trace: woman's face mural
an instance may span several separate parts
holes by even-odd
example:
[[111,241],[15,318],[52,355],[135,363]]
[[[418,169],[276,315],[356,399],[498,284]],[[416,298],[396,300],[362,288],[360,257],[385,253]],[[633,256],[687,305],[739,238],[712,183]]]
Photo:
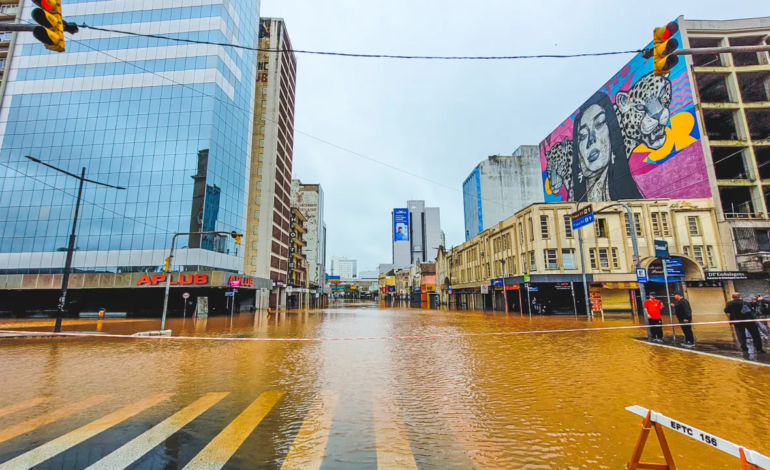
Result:
[[612,157],[612,144],[605,111],[598,104],[594,104],[586,109],[579,119],[578,149],[579,153],[581,169],[585,177],[591,177],[599,174],[608,167]]

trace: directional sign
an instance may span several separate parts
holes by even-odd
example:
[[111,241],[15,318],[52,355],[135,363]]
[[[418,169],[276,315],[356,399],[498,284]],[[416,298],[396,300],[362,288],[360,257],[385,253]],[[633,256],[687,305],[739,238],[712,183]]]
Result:
[[539,288],[537,287],[530,287],[528,288],[529,292],[537,292]]
[[593,210],[591,205],[589,205],[571,214],[572,222],[572,229],[574,230],[592,223],[595,221]]
[[182,296],[184,299],[188,299],[190,296],[190,294],[186,292],[182,294]]
[[646,269],[642,268],[638,268],[637,267],[636,272],[637,279],[639,283],[645,283],[649,282]]
[[225,295],[226,297],[230,297],[234,296],[234,292],[225,292]]
[[667,241],[663,240],[654,240],[654,245],[655,249],[656,257],[665,259],[669,258],[669,254],[668,245]]
[[453,289],[452,288],[450,285],[448,288],[448,293],[451,294],[452,294]]
[[[671,429],[691,438],[740,459],[740,451],[742,448],[748,462],[765,469],[770,468],[770,458],[756,452],[723,439],[683,423],[674,420],[652,410],[650,414],[650,420],[663,426]],[[642,417],[646,417],[649,410],[637,405],[626,407],[626,410]]]

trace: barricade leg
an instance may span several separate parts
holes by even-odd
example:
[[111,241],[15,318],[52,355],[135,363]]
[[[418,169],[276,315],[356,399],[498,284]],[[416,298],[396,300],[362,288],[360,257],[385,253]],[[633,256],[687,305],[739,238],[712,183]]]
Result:
[[[670,450],[661,425],[660,424],[651,422],[651,411],[649,411],[641,424],[642,430],[637,441],[636,447],[633,452],[632,457],[627,466],[627,470],[646,469],[675,470],[676,468]],[[666,463],[654,463],[640,462],[641,457],[651,430],[654,426]]]

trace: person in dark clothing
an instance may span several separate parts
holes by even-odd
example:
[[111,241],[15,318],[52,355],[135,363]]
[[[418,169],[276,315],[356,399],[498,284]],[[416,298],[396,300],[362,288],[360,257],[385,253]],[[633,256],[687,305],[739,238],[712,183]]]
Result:
[[[674,295],[676,301],[670,305],[676,310],[674,311],[679,323],[692,323],[692,310],[689,301],[685,298],[681,292],[676,292]],[[684,346],[689,348],[694,346],[694,337],[691,325],[682,325],[681,328],[685,337],[685,341]]]
[[[757,319],[749,304],[741,298],[741,294],[736,292],[732,294],[732,299],[725,307],[724,312],[729,315],[730,321],[749,320]],[[737,336],[743,351],[748,352],[746,333],[750,333],[757,353],[765,353],[760,333],[756,322],[738,323],[733,324]]]

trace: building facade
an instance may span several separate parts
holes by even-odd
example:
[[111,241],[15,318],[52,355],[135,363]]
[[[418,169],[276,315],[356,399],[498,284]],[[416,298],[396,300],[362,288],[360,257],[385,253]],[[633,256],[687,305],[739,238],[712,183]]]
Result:
[[465,230],[465,239],[467,240],[512,215],[522,208],[532,203],[543,201],[542,180],[539,155],[537,146],[528,145],[519,147],[511,156],[494,155],[478,164],[463,183],[463,195]]
[[288,267],[287,308],[303,308],[309,306],[309,297],[310,291],[309,287],[308,266],[307,256],[303,253],[307,245],[305,238],[307,235],[307,219],[298,207],[291,207],[291,229],[290,236],[291,246],[289,250],[290,256]]
[[[16,40],[16,33],[8,32],[0,32],[0,97],[4,93],[6,78],[10,69],[12,54]],[[22,9],[19,5],[20,0],[0,4],[0,24],[9,24],[18,23]]]
[[345,257],[337,257],[335,256],[331,258],[331,276],[338,276],[343,279],[348,279],[357,278],[357,260],[350,260]]
[[[113,273],[160,272],[174,233],[207,230],[246,232],[254,96],[257,62],[255,52],[214,45],[189,44],[89,30],[67,38],[66,53],[49,52],[30,34],[16,34],[16,45],[7,59],[0,121],[0,273],[55,275],[62,272],[79,181],[26,159],[28,155],[77,175],[85,167],[87,178],[127,189],[119,190],[86,184],[83,194],[73,262],[73,271]],[[258,2],[235,0],[222,4],[173,7],[134,0],[109,0],[97,2],[67,2],[64,7],[67,20],[107,28],[121,26],[146,33],[257,47]],[[228,236],[179,237],[171,271],[243,273],[244,249]],[[31,21],[32,2],[24,2],[20,21]],[[180,13],[187,20],[173,19]]]
[[[593,201],[676,198],[681,199],[714,198],[721,238],[732,248],[727,268],[754,275],[768,272],[770,265],[770,165],[770,102],[770,59],[767,51],[760,52],[681,56],[678,64],[667,75],[657,76],[652,73],[652,60],[637,55],[539,144],[545,202],[576,200]],[[699,21],[678,17],[679,31],[674,36],[682,47],[694,49],[721,46],[741,46],[767,44],[770,27],[770,17],[722,21]],[[755,292],[760,286],[753,280],[735,281],[735,289]],[[591,125],[602,135],[601,139],[584,139]],[[601,115],[607,119],[594,120]]]
[[[0,118],[0,187],[0,222],[5,229],[0,237],[0,269],[14,271],[60,272],[70,229],[77,181],[23,158],[28,155],[76,174],[85,166],[87,178],[127,188],[122,190],[85,185],[74,264],[75,269],[120,272],[157,270],[162,265],[174,233],[190,231],[192,226],[244,232],[250,163],[252,109],[240,105],[253,101],[256,54],[213,45],[187,45],[169,41],[119,37],[104,32],[88,31],[67,42],[67,53],[51,53],[30,34],[18,34],[5,87]],[[149,9],[144,1],[77,2],[65,5],[67,20],[101,26],[120,24],[152,33],[256,45],[255,19],[258,11],[253,2],[238,0],[226,5],[183,7],[184,12],[199,21],[171,21],[161,4]],[[180,237],[174,264],[177,269],[220,269],[243,272],[243,250],[229,238],[204,237],[203,241]],[[25,3],[21,18],[29,20],[33,4]]]
[[[661,260],[655,257],[654,240],[666,240],[672,258],[669,262],[669,291],[684,290],[696,313],[719,315],[724,304],[726,284],[716,278],[725,270],[727,253],[722,249],[713,199],[688,200],[642,200],[626,201],[632,210],[633,222],[629,221],[625,211],[609,202],[592,203],[596,222],[582,229],[582,254],[576,231],[571,228],[571,214],[578,208],[575,202],[533,204],[468,241],[442,255],[437,263],[444,276],[439,278],[440,289],[452,288],[449,301],[454,305],[529,313],[530,309],[538,313],[585,313],[585,290],[582,282],[581,265],[585,266],[592,301],[597,298],[602,311],[632,311],[639,299],[631,230],[638,240],[639,266],[647,269],[651,277],[646,289],[663,297],[665,290]],[[489,294],[482,295],[481,286],[488,286]]]
[[393,261],[392,265],[382,265],[398,268],[406,267],[416,263],[431,261],[435,258],[438,247],[445,243],[445,235],[441,229],[440,214],[440,209],[436,207],[425,207],[425,201],[419,200],[409,200],[405,208],[395,208],[391,214],[392,224],[392,231]]
[[324,194],[320,184],[303,184],[300,180],[295,179],[291,181],[292,187],[291,195],[292,199],[292,205],[298,208],[307,217],[305,241],[306,245],[304,252],[307,257],[309,282],[312,287],[324,287],[324,282],[326,269],[324,207]]
[[[294,53],[262,52],[258,56],[254,101],[254,113],[248,207],[248,227],[246,231],[247,248],[244,270],[257,276],[271,279],[275,285],[270,295],[270,307],[275,308],[285,305],[285,288],[287,281],[290,241],[291,183],[293,156],[294,122],[296,74],[297,63]],[[259,22],[259,47],[263,49],[284,50],[293,49],[284,21],[276,18],[262,18]]]

